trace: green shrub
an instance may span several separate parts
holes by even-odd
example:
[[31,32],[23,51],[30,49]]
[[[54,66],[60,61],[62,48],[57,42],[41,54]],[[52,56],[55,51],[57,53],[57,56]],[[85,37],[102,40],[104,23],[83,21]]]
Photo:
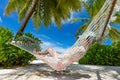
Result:
[[80,60],[79,61],[80,64],[86,64],[99,65],[103,65],[116,66],[120,66],[120,61],[119,63],[120,59],[120,45],[118,46],[119,45],[115,46],[101,45],[97,43],[92,46],[91,47],[87,52],[85,56]]
[[29,53],[18,48],[11,45],[7,45],[6,42],[9,42],[7,41],[12,40],[13,36],[13,35],[12,31],[11,31],[6,28],[0,27],[0,66],[5,67],[21,66],[28,65],[30,61],[34,60],[36,58],[34,56]]

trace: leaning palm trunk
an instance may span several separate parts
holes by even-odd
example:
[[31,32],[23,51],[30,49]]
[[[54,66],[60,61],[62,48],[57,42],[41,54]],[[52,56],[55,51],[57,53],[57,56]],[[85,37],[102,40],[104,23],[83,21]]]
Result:
[[37,5],[38,5],[38,1],[40,0],[33,0],[32,4],[28,12],[28,13],[24,19],[23,23],[20,27],[16,35],[16,36],[19,35],[19,36],[23,34],[22,33],[24,30],[28,22],[35,10]]
[[107,27],[110,20],[112,14],[114,10],[114,8],[116,4],[117,0],[113,0],[110,12],[109,11],[108,17],[106,21],[105,26],[103,30],[102,34],[100,38],[100,41],[102,41],[102,39],[106,30]]

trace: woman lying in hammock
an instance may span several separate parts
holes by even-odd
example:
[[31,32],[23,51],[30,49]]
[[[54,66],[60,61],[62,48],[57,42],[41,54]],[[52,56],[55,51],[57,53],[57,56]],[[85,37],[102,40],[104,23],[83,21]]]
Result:
[[[88,49],[91,43],[92,45],[93,41],[94,43],[95,37],[90,35],[88,36],[87,37],[87,38],[80,39],[79,41],[81,45],[79,46],[77,46],[73,47],[77,50],[78,49],[82,50],[79,52],[85,52],[87,48]],[[56,52],[54,49],[50,48],[47,49],[47,50],[39,52],[37,52],[35,48],[33,51],[33,53],[36,53],[40,55],[45,55],[50,54],[50,56],[54,57],[58,55],[59,54],[61,53]]]

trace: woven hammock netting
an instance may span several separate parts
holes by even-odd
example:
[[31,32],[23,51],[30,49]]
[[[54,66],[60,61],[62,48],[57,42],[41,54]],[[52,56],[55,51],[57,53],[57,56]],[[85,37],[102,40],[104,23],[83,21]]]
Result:
[[[55,70],[59,71],[64,70],[65,70],[67,66],[68,66],[74,62],[76,62],[80,60],[86,53],[86,52],[95,41],[100,39],[103,33],[103,31],[107,23],[107,26],[109,26],[109,24],[112,20],[115,15],[115,13],[119,11],[120,9],[120,0],[116,0],[116,4],[114,7],[114,11],[113,9],[111,16],[110,14],[109,16],[111,8],[113,4],[113,3],[115,0],[106,0],[100,11],[98,13],[93,19],[87,28],[83,33],[71,47],[72,48],[67,49],[64,53],[60,54],[57,54],[57,56],[43,55],[39,55],[38,53],[40,52],[39,41],[37,40],[32,39],[24,35],[16,39],[9,43],[17,47],[21,48],[21,49],[26,51],[37,57],[37,58],[41,60],[47,64]],[[108,27],[107,27],[104,32],[104,36],[108,34],[109,32]],[[108,19],[108,17],[110,17],[109,20]],[[108,23],[106,22],[108,21]]]

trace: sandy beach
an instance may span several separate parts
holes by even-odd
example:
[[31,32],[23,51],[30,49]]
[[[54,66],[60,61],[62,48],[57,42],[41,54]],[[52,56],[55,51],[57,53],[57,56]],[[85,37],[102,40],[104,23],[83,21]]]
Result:
[[104,66],[99,66],[89,65],[85,65],[73,64],[68,67],[66,71],[63,71],[59,72],[52,69],[47,65],[42,62],[37,60],[38,61],[31,62],[31,64],[29,66],[25,67],[21,67],[14,69],[4,69],[0,68],[0,80],[120,80],[120,67]]

